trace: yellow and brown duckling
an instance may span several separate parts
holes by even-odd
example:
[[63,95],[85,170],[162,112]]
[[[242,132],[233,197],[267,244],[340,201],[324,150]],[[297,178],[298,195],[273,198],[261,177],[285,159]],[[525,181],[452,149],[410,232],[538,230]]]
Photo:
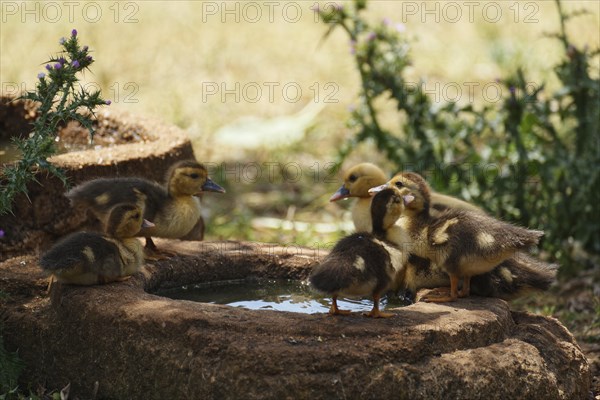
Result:
[[141,210],[138,206],[130,204],[118,204],[111,209],[107,218],[104,235],[96,232],[78,232],[67,236],[57,243],[40,258],[40,267],[53,276],[58,282],[79,285],[91,285],[123,280],[135,273],[143,263],[144,257],[143,247],[136,235],[142,228],[151,227],[152,223],[144,219]]
[[401,197],[395,194],[394,190],[383,190],[372,199],[371,216],[373,222],[372,233],[366,232],[355,233],[340,240],[320,265],[315,268],[309,278],[311,285],[319,291],[332,296],[331,314],[348,314],[349,311],[339,309],[337,305],[337,296],[356,297],[372,296],[374,303],[372,310],[366,315],[375,318],[392,318],[393,314],[381,312],[379,308],[379,301],[382,295],[395,285],[400,270],[406,262],[407,256],[384,239],[386,230],[395,223],[402,213],[403,206]]
[[556,282],[556,277],[558,265],[545,262],[522,251],[521,251],[502,262],[489,273],[473,276],[470,283],[471,293],[480,296],[500,298],[506,300],[513,300],[533,292],[548,290],[552,284]]
[[[429,301],[442,302],[453,301],[460,297],[469,296],[471,277],[489,272],[519,251],[537,244],[543,235],[542,231],[530,230],[497,220],[484,214],[463,210],[449,209],[434,217],[431,212],[431,198],[429,188],[425,180],[417,173],[403,173],[395,176],[390,182],[372,190],[374,192],[385,189],[394,188],[402,197],[405,206],[403,215],[393,232],[388,232],[388,239],[395,243],[405,243],[410,253],[431,260],[448,274],[450,281],[450,294],[446,296],[426,298]],[[462,291],[458,292],[459,279],[462,279]]]
[[[372,226],[370,214],[371,195],[368,189],[385,184],[388,180],[384,172],[377,166],[371,163],[360,163],[348,169],[343,176],[343,184],[331,197],[328,201],[333,202],[348,198],[358,198],[352,209],[352,218],[356,231],[370,231]],[[432,205],[431,210],[434,215],[445,210],[450,208],[470,210],[476,212],[484,212],[480,208],[457,198],[445,195],[439,193],[431,192],[431,199]]]
[[352,218],[356,231],[361,231],[370,232],[372,228],[371,215],[370,209],[372,196],[369,192],[370,188],[384,184],[388,180],[383,171],[376,165],[369,163],[362,163],[352,167],[345,172],[343,178],[343,185],[330,197],[329,201],[332,202],[347,198],[358,198],[352,209]]
[[169,170],[166,177],[166,183],[164,187],[157,183],[141,178],[132,177],[118,178],[105,178],[95,179],[84,183],[72,189],[67,195],[74,206],[80,206],[90,209],[101,221],[105,220],[108,212],[115,204],[122,203],[140,204],[140,197],[143,202],[144,218],[153,222],[154,226],[150,228],[144,228],[137,235],[146,237],[146,247],[152,250],[157,250],[151,237],[157,237],[190,240],[202,240],[204,233],[204,224],[201,214],[201,207],[200,200],[197,196],[205,192],[215,192],[222,193],[226,191],[210,179],[205,166],[193,160],[176,162]]
[[[556,277],[558,265],[545,262],[521,251],[500,263],[489,272],[471,277],[470,286],[470,294],[479,296],[499,298],[507,301],[522,297],[530,293],[548,290],[552,284],[556,282]],[[398,289],[403,289],[405,298],[415,301],[422,299],[427,299],[437,292],[439,294],[444,293],[448,295],[450,282],[448,274],[427,259],[411,255],[398,282]],[[421,289],[443,288],[435,291],[431,291],[423,296],[416,296]]]

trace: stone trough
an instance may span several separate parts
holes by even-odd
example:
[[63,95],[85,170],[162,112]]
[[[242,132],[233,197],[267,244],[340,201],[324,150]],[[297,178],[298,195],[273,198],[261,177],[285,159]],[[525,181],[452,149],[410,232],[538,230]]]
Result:
[[[51,162],[64,171],[71,185],[98,177],[132,176],[137,175],[162,182],[166,171],[175,161],[194,157],[191,144],[187,135],[183,130],[155,119],[118,111],[107,107],[97,112],[97,120],[95,124],[99,136],[103,135],[111,138],[134,137],[139,138],[131,142],[64,153],[50,158]],[[4,232],[4,237],[0,238],[0,261],[21,254],[46,249],[58,238],[90,222],[86,220],[86,216],[74,212],[64,194],[67,189],[59,179],[39,171],[35,176],[39,183],[28,184],[29,196],[20,195],[14,202],[13,215],[0,215],[0,227]],[[25,137],[29,134],[35,111],[29,103],[17,101],[10,97],[0,96],[0,138],[5,140],[11,137]],[[74,137],[85,143],[89,138],[87,133],[79,127],[65,127],[62,132],[70,138]]]
[[475,297],[444,305],[419,303],[395,310],[395,318],[375,321],[356,314],[347,317],[268,311],[253,311],[233,307],[163,298],[152,294],[156,290],[185,284],[250,277],[304,279],[319,257],[313,250],[234,242],[186,242],[158,240],[159,247],[178,252],[179,256],[152,264],[126,282],[90,287],[65,287],[51,301],[44,293],[44,281],[34,256],[17,257],[0,264],[0,283],[9,296],[0,301],[5,341],[9,350],[17,350],[27,366],[25,374],[29,382],[46,382],[46,387],[59,388],[71,383],[71,394],[79,398],[136,399],[199,399],[222,398],[267,399],[585,399],[591,382],[588,364],[572,335],[555,319],[510,310],[506,301]]

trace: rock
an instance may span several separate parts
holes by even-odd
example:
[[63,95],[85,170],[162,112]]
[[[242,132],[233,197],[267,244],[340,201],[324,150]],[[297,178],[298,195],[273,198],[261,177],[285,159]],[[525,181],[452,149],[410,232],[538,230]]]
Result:
[[[51,163],[63,170],[68,179],[70,185],[74,185],[96,177],[139,176],[162,182],[169,166],[178,160],[194,158],[192,147],[186,132],[176,127],[159,121],[155,119],[109,109],[103,109],[97,112],[97,136],[125,136],[133,132],[140,141],[136,141],[94,149],[68,152],[50,158]],[[35,177],[39,183],[33,182],[28,185],[28,196],[20,195],[14,201],[13,214],[0,215],[0,229],[4,230],[5,236],[0,239],[0,261],[25,253],[31,253],[48,248],[56,239],[78,229],[91,222],[82,212],[74,211],[64,193],[68,190],[60,180],[43,172],[38,172]],[[32,117],[29,112],[31,105],[23,102],[11,102],[9,97],[0,97],[0,129],[0,139],[6,139],[12,136],[23,136],[29,132]],[[63,129],[72,129],[87,139],[87,133],[80,127]]]
[[117,399],[220,398],[269,399],[303,398],[310,399],[462,399],[585,399],[591,383],[588,363],[572,335],[555,319],[510,310],[508,303],[498,299],[473,297],[448,304],[419,303],[395,310],[396,317],[376,321],[356,314],[346,317],[246,310],[226,306],[168,299],[151,294],[157,289],[204,281],[258,277],[305,279],[319,254],[307,249],[234,242],[183,242],[159,240],[157,246],[179,252],[180,256],[152,264],[126,282],[90,287],[64,287],[53,305],[43,293],[44,282],[35,257],[27,256],[0,263],[0,282],[8,297],[0,300],[6,346],[25,360],[27,383],[46,382],[46,387],[61,388],[70,383],[72,397],[91,398],[97,385],[99,398]]

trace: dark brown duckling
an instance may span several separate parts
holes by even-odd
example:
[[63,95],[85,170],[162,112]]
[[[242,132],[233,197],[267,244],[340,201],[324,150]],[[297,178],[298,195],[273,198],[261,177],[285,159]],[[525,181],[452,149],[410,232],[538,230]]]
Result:
[[485,274],[478,275],[471,278],[471,293],[475,295],[500,298],[506,300],[512,300],[522,297],[532,292],[547,291],[556,280],[558,265],[553,263],[548,263],[521,251],[501,263],[490,272]]
[[95,232],[78,232],[67,236],[58,242],[40,258],[40,267],[55,277],[59,283],[82,285],[91,285],[123,280],[135,273],[143,263],[144,257],[143,247],[136,235],[144,227],[152,227],[151,223],[145,220],[139,207],[131,204],[121,204],[113,207],[106,218],[105,235]]
[[373,233],[359,232],[346,237],[340,240],[321,264],[314,269],[309,278],[310,283],[317,290],[332,296],[331,314],[349,314],[349,311],[340,310],[337,305],[338,296],[359,297],[372,296],[374,303],[372,310],[366,315],[375,318],[384,318],[391,317],[395,314],[380,312],[379,307],[379,301],[382,295],[395,285],[395,281],[406,260],[407,256],[384,239],[386,230],[393,225],[402,213],[403,206],[402,199],[392,190],[383,190],[373,198],[371,206],[371,217],[373,221]]
[[[462,210],[449,209],[434,217],[429,210],[431,202],[428,185],[420,175],[413,173],[404,173],[396,176],[389,182],[373,191],[394,187],[403,198],[405,208],[396,231],[387,237],[394,243],[406,243],[409,248],[404,250],[421,257],[427,258],[448,273],[450,281],[450,296],[428,297],[426,301],[442,302],[453,301],[460,297],[469,296],[471,276],[487,273],[519,251],[536,245],[544,232],[522,228],[493,218],[483,214]],[[462,291],[458,292],[459,279],[462,279]]]
[[140,178],[131,177],[123,178],[102,178],[89,181],[79,185],[71,190],[67,195],[74,206],[81,206],[89,209],[102,221],[106,219],[106,215],[113,206],[118,203],[140,204],[140,192],[143,196],[143,202],[144,218],[154,222],[153,228],[145,228],[137,235],[146,237],[146,247],[152,250],[157,250],[151,238],[156,237],[195,240],[202,240],[204,233],[204,225],[201,214],[201,205],[198,196],[206,191],[224,193],[224,189],[211,180],[204,165],[191,160],[177,162],[169,169],[164,187],[155,182]]
[[[501,263],[489,272],[471,277],[470,294],[480,296],[498,298],[509,301],[525,296],[533,292],[547,291],[554,282],[555,284],[558,265],[545,262],[524,252],[518,252]],[[417,301],[431,297],[433,293],[449,295],[449,288],[450,282],[448,274],[440,269],[429,260],[420,257],[410,256],[403,275],[399,281],[399,289],[404,290],[404,297],[413,301]],[[442,288],[434,292],[430,291],[424,295],[418,293],[422,289]]]

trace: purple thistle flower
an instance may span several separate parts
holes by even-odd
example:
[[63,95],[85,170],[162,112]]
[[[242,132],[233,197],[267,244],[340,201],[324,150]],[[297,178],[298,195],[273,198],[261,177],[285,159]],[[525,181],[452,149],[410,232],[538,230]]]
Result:
[[91,63],[93,60],[92,56],[88,56],[87,55],[86,60]]
[[39,79],[43,79],[45,77],[45,73],[41,72],[40,73],[39,72],[37,76],[38,78]]
[[74,60],[72,63],[72,66],[75,68],[79,68],[80,66],[80,64],[78,60]]
[[510,86],[509,89],[510,93],[513,95],[515,94],[516,90],[517,89],[513,86]]
[[397,32],[402,33],[406,31],[406,26],[402,23],[398,23],[394,25]]
[[87,52],[89,48],[86,44],[85,46],[83,46],[82,50]]
[[54,69],[58,70],[61,69],[62,65],[61,63],[57,63],[54,65]]
[[1,229],[0,230],[0,238],[3,238],[5,235],[5,231]]
[[58,62],[62,65],[64,65],[66,63],[66,59],[64,57],[60,57],[58,60]]
[[72,36],[75,37],[77,36],[77,30],[75,29],[73,29],[71,33]]
[[106,100],[105,103],[106,105],[110,105],[112,103],[111,100]]
[[52,70],[52,66],[50,64],[46,64],[45,68],[49,71]]
[[65,45],[64,44],[66,41],[67,40],[63,37],[62,36],[59,40],[59,44],[61,45]]

